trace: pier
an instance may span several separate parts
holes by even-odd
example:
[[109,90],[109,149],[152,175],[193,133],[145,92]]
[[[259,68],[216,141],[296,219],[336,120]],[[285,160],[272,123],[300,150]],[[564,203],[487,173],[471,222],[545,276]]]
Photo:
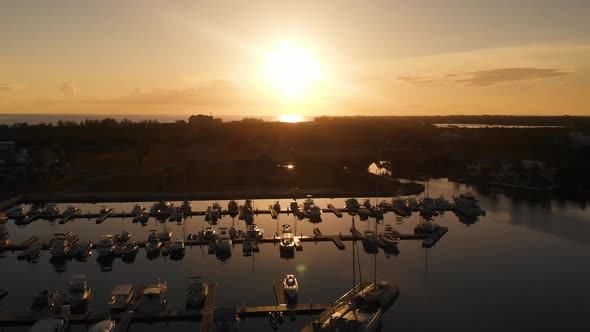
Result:
[[110,216],[114,213],[114,209],[110,208],[106,213],[100,215],[96,220],[96,224],[100,224],[106,220]]
[[336,208],[335,208],[333,204],[328,204],[327,206],[329,211],[330,211],[336,215],[336,217],[341,218],[343,217],[343,215],[341,211]]

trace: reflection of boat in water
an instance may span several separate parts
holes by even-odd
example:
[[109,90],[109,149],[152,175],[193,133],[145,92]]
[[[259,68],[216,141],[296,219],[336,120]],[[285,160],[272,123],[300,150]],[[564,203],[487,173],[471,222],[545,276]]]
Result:
[[216,307],[213,311],[213,331],[218,331],[233,332],[238,331],[240,319],[236,308],[220,308]]
[[251,256],[252,254],[253,248],[252,241],[247,239],[243,241],[242,245],[243,251],[243,255],[246,256]]
[[116,324],[114,320],[108,319],[99,322],[92,326],[88,331],[89,332],[114,332],[115,330]]
[[63,258],[69,255],[71,248],[71,233],[56,233],[51,241],[50,239],[50,253],[52,257],[57,258]]
[[137,312],[144,314],[157,314],[164,310],[167,302],[166,298],[167,288],[166,283],[162,282],[158,282],[148,285],[143,291],[141,297],[139,301]]
[[111,293],[111,297],[109,300],[109,310],[115,312],[120,311],[124,311],[127,306],[128,306],[132,299],[134,294],[134,290],[132,285],[126,284],[122,284],[115,287]]
[[115,249],[113,238],[114,237],[110,234],[106,234],[101,236],[101,240],[97,243],[96,247],[98,254],[98,259],[102,258],[109,257],[114,255]]
[[221,227],[218,234],[215,242],[216,248],[216,255],[220,258],[229,258],[231,255],[232,240],[230,238],[226,227]]
[[183,258],[185,254],[185,244],[183,240],[181,239],[176,239],[176,241],[171,244],[170,247],[170,256],[172,260],[177,260]]
[[463,213],[456,210],[452,212],[458,219],[459,221],[467,226],[469,226],[476,223],[479,219],[479,216],[468,215]]
[[366,220],[369,218],[370,212],[368,209],[368,208],[363,205],[358,208],[357,213],[360,219],[361,220],[365,221]]
[[208,293],[208,287],[206,282],[203,277],[193,276],[188,278],[186,283],[186,287],[187,307],[197,307],[202,305],[205,301],[206,297]]
[[321,208],[320,208],[314,204],[312,204],[309,209],[308,212],[308,216],[310,221],[313,222],[320,222],[322,221],[321,216],[322,212]]
[[411,215],[411,211],[407,205],[406,201],[398,198],[393,200],[391,210],[392,208],[393,212],[403,217],[408,217]]
[[232,218],[238,215],[239,211],[239,207],[237,202],[235,200],[231,200],[228,204],[228,212]]
[[187,215],[192,213],[192,205],[190,201],[186,200],[184,200],[180,208],[180,210],[183,214]]
[[374,253],[378,251],[378,239],[376,235],[373,231],[369,230],[366,230],[362,239],[363,248],[368,252],[370,253]]
[[283,288],[285,293],[289,299],[293,301],[297,298],[298,292],[298,284],[297,280],[294,275],[290,274],[287,274],[283,280]]
[[475,217],[480,216],[484,216],[486,213],[479,205],[478,201],[472,193],[465,193],[453,197],[453,208],[457,211],[469,216]]

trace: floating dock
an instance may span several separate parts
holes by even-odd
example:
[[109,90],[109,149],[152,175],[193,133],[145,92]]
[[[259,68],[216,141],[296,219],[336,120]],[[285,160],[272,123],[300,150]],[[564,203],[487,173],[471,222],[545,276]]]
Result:
[[335,208],[333,204],[328,204],[327,206],[329,211],[330,211],[339,218],[342,218],[343,216],[342,212],[336,208]]
[[114,213],[114,209],[111,208],[105,213],[99,216],[96,220],[96,224],[100,224],[106,220],[110,216]]
[[202,316],[201,327],[200,331],[207,332],[211,331],[212,327],[213,319],[212,315],[215,302],[216,291],[217,283],[207,283],[207,294],[202,312]]
[[273,205],[269,205],[269,212],[271,215],[272,219],[277,219],[278,215],[277,211],[274,209]]

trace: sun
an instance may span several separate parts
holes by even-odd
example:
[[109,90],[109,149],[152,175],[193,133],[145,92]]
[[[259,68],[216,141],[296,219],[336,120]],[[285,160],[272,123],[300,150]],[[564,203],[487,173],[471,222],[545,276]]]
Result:
[[310,91],[314,82],[318,80],[320,76],[320,72],[319,67],[309,52],[301,46],[287,41],[284,41],[277,44],[273,50],[267,54],[266,71],[267,77],[272,83],[275,88],[286,98],[290,100],[299,100],[305,97]]
[[304,120],[304,119],[301,115],[293,114],[286,114],[278,116],[278,120],[280,122],[293,123],[297,123],[305,121]]

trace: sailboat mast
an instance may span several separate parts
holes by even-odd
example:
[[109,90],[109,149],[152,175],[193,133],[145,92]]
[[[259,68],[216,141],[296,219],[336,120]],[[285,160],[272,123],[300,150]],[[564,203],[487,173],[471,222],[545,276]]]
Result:
[[354,231],[353,231],[355,227],[354,216],[353,214],[352,219],[352,228],[351,230],[353,238],[352,249],[352,259],[353,275],[352,284],[353,294],[354,296],[354,291],[356,284],[356,278],[355,259],[355,253],[356,241],[356,237]]

